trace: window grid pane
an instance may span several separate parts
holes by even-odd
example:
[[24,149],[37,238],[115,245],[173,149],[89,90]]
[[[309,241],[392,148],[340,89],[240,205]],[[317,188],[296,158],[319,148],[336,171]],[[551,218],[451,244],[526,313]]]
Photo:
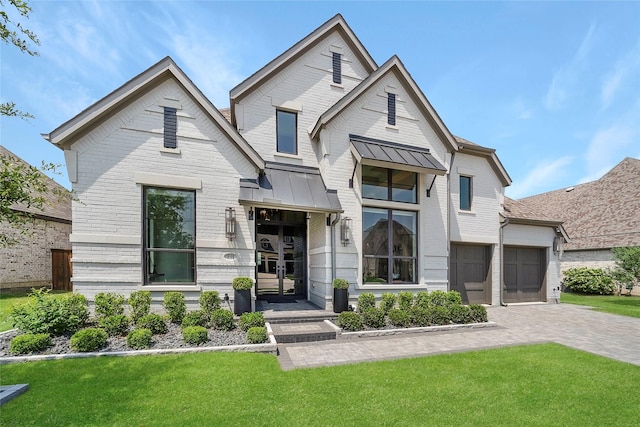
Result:
[[293,154],[297,154],[297,114],[289,112],[277,110],[276,118],[277,124],[277,151],[281,153]]

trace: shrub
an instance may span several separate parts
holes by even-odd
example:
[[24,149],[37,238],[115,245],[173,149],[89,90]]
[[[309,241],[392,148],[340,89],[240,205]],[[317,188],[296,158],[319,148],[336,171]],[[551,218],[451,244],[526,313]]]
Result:
[[626,287],[630,292],[633,288],[635,282],[640,282],[640,246],[636,246],[634,247],[617,247],[612,249],[615,262],[615,267],[612,274],[616,281],[618,281],[620,285]]
[[13,354],[27,354],[37,352],[44,350],[52,344],[50,335],[46,333],[40,333],[36,334],[29,333],[17,336],[10,341],[10,352]]
[[244,331],[248,331],[249,328],[254,327],[261,327],[265,326],[265,320],[261,312],[253,312],[251,313],[244,313],[240,316],[238,324],[240,328]]
[[89,352],[96,351],[105,346],[107,342],[107,333],[103,330],[99,328],[87,328],[78,331],[71,336],[69,344],[72,350],[79,352]]
[[429,308],[424,308],[419,306],[415,306],[411,308],[409,313],[411,322],[414,326],[422,327],[431,326],[431,312]]
[[224,330],[229,331],[235,328],[233,314],[231,311],[224,309],[217,309],[212,313],[211,318],[211,324],[214,329],[220,330]]
[[124,296],[114,293],[98,293],[95,297],[95,308],[96,316],[101,317],[105,317],[124,314],[124,303],[125,301]]
[[407,311],[399,309],[391,309],[388,314],[389,319],[392,325],[399,327],[408,327],[411,325],[411,321],[409,313]]
[[181,325],[182,328],[193,326],[197,326],[206,327],[209,321],[209,315],[203,310],[197,310],[186,313],[183,319]]
[[448,300],[447,293],[443,291],[432,291],[429,295],[429,306],[432,307],[442,307],[447,305]]
[[452,290],[448,292],[447,293],[447,305],[451,307],[454,306],[458,306],[462,305],[462,300],[461,295],[458,291]]
[[610,274],[601,269],[581,267],[569,269],[564,272],[563,284],[568,287],[571,291],[587,294],[598,294],[605,295],[612,294],[615,290],[615,285]]
[[235,277],[232,282],[232,286],[234,290],[249,290],[253,288],[253,281],[251,278],[247,277]]
[[142,317],[135,323],[138,328],[148,329],[154,334],[165,334],[167,331],[167,326],[162,316],[156,313],[152,313]]
[[409,311],[413,305],[413,301],[414,297],[413,293],[407,291],[403,291],[398,294],[398,308],[403,309],[401,310]]
[[219,295],[217,291],[205,291],[201,293],[199,298],[199,302],[201,310],[202,310],[210,316],[214,311],[221,308],[221,305]]
[[50,294],[48,289],[32,290],[29,296],[29,302],[25,305],[14,307],[12,311],[13,325],[24,332],[35,333],[45,333],[57,336],[76,331],[84,326],[89,316],[88,303],[85,297],[79,294],[72,294],[56,297]]
[[358,312],[362,313],[363,312],[370,308],[375,308],[375,297],[373,293],[369,292],[365,292],[361,294],[360,294],[358,298]]
[[348,289],[349,287],[349,283],[347,280],[339,278],[337,278],[333,280],[332,284],[333,288],[338,289]]
[[471,314],[472,316],[471,309],[467,306],[461,305],[457,305],[450,308],[451,317],[451,321],[456,324],[462,324],[471,323]]
[[267,341],[267,336],[266,327],[262,326],[263,327],[252,327],[248,329],[247,334],[247,342],[252,344],[256,344],[263,343]]
[[338,315],[337,323],[339,327],[345,330],[350,331],[357,331],[362,329],[363,325],[362,320],[359,314],[354,312],[346,311]]
[[150,347],[152,340],[152,331],[146,328],[140,328],[132,331],[127,335],[126,342],[127,346],[134,349],[145,349]]
[[165,292],[163,305],[167,311],[171,322],[173,323],[180,324],[182,321],[186,313],[186,306],[185,297],[183,293],[179,292]]
[[435,306],[429,308],[430,314],[430,323],[433,325],[447,325],[451,323],[451,315],[449,307],[445,306]]
[[126,336],[128,332],[129,328],[129,321],[127,317],[122,314],[117,315],[113,315],[101,318],[98,321],[99,326],[106,331],[109,336]]
[[471,315],[470,316],[470,323],[480,323],[487,322],[488,320],[487,312],[486,308],[482,305],[478,304],[470,304],[469,307]]
[[397,297],[395,294],[391,293],[383,293],[382,298],[380,303],[380,307],[384,312],[386,314],[395,307],[396,301],[397,301]]
[[429,302],[430,300],[428,292],[427,292],[421,291],[423,292],[418,292],[415,297],[415,301],[414,305],[422,308],[426,308],[429,306]]
[[188,344],[196,345],[201,344],[207,342],[208,338],[207,328],[200,326],[188,326],[183,328],[182,332],[183,340]]
[[368,308],[361,313],[362,320],[365,325],[372,328],[382,328],[386,325],[385,319],[385,315],[384,311],[380,308]]
[[148,314],[149,314],[151,305],[151,291],[135,291],[131,293],[128,301],[131,308],[131,317],[134,323],[136,323],[138,319]]

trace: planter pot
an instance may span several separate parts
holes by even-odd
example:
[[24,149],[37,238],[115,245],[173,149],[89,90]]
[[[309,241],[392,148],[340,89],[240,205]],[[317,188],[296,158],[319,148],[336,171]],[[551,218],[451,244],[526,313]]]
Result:
[[246,312],[251,312],[251,290],[234,290],[234,314],[239,315]]
[[334,288],[333,303],[333,309],[334,313],[340,313],[344,311],[348,311],[348,289],[338,289]]

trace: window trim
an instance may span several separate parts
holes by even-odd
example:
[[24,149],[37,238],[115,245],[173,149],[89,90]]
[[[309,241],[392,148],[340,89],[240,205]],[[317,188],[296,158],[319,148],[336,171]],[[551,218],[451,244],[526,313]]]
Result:
[[[459,210],[467,212],[472,211],[473,193],[473,177],[468,175],[459,175]],[[468,180],[468,192],[464,196],[464,200],[463,198],[462,183],[463,179]],[[463,200],[468,206],[463,208]]]
[[[277,107],[276,112],[276,152],[281,154],[298,155],[298,137],[297,133],[298,127],[298,112],[281,109]],[[294,127],[294,139],[293,143],[294,147],[294,152],[284,151],[280,151],[280,146],[279,121],[279,115],[280,113],[293,115],[295,120]]]

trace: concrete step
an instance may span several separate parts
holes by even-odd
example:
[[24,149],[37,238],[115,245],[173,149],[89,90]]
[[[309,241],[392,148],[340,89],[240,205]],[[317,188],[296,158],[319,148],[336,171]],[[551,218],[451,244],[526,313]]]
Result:
[[338,329],[329,322],[321,321],[303,321],[305,322],[281,323],[270,324],[272,330],[275,338],[278,343],[287,343],[308,342],[330,340],[336,340]]

